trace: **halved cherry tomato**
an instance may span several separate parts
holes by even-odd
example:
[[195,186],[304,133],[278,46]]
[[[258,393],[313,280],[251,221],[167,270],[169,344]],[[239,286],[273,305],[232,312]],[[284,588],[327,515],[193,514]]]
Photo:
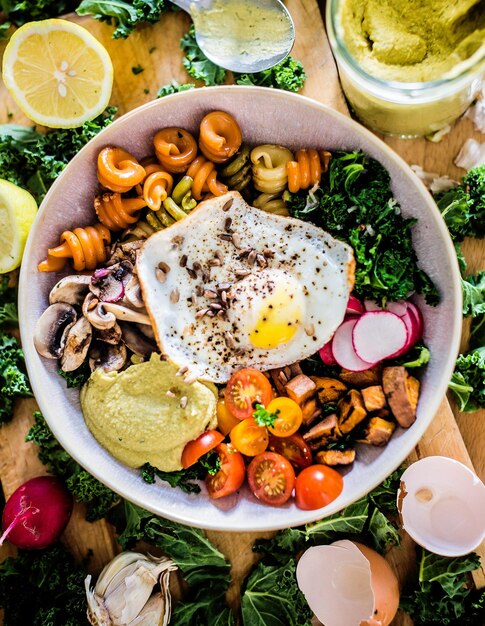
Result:
[[296,433],[288,437],[276,437],[272,435],[270,437],[268,446],[268,450],[282,455],[288,460],[297,471],[309,467],[312,463],[312,454],[308,445],[300,434]]
[[268,426],[268,430],[274,435],[278,437],[286,437],[291,435],[297,431],[301,425],[303,418],[303,414],[299,405],[293,400],[287,397],[277,397],[271,401],[266,408],[269,413],[277,413],[277,417],[274,422],[274,426]]
[[220,444],[224,440],[224,435],[215,430],[207,430],[196,439],[187,443],[184,448],[181,460],[183,468],[186,469],[194,464],[205,454]]
[[226,387],[225,394],[225,399],[226,405],[230,412],[236,417],[241,420],[252,417],[254,410],[254,405],[257,403],[267,406],[272,398],[272,389],[267,377],[261,372],[252,368],[247,368],[239,371],[232,375]]
[[302,509],[307,510],[312,510],[321,508],[327,505],[336,499],[342,491],[343,487],[343,478],[338,472],[329,466],[321,465],[313,465],[302,470],[296,479],[295,486],[295,497],[297,506]]
[[269,437],[266,427],[258,425],[253,417],[241,421],[231,430],[230,435],[231,443],[238,451],[247,456],[255,456],[265,451],[268,445]]
[[224,435],[228,435],[232,428],[238,424],[240,420],[233,416],[230,412],[227,407],[224,399],[219,399],[217,405],[217,412],[218,428]]
[[244,481],[246,470],[244,460],[241,454],[228,444],[223,443],[217,446],[216,451],[220,458],[221,466],[218,472],[214,475],[209,474],[206,478],[206,484],[210,497],[216,499],[233,493],[241,487]]
[[284,504],[290,497],[294,487],[295,479],[295,474],[293,468],[287,459],[280,455],[273,452],[264,452],[253,459],[248,467],[248,480],[251,490],[256,497],[266,504],[277,506]]

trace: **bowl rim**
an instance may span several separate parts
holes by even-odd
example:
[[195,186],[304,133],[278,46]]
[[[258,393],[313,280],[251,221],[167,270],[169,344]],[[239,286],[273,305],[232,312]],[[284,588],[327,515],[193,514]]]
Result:
[[[326,105],[303,95],[262,87],[234,85],[197,88],[174,94],[144,104],[126,113],[102,130],[77,153],[54,182],[42,202],[26,243],[19,279],[19,326],[27,370],[35,398],[53,434],[64,449],[88,472],[123,498],[142,508],[173,521],[203,529],[230,532],[257,532],[270,531],[299,526],[333,515],[365,496],[396,470],[414,449],[434,418],[445,395],[448,381],[451,377],[460,345],[462,321],[462,296],[458,261],[450,235],[437,206],[429,192],[407,163],[376,135],[353,119]],[[412,178],[421,200],[431,214],[445,246],[444,252],[451,261],[452,272],[450,283],[454,305],[454,332],[449,338],[449,347],[446,362],[442,364],[443,374],[434,395],[429,401],[427,409],[429,413],[427,419],[416,420],[413,425],[413,435],[402,448],[399,461],[390,460],[376,471],[373,480],[341,503],[341,496],[324,508],[311,511],[301,510],[297,520],[277,525],[262,521],[265,515],[255,516],[250,524],[238,523],[233,519],[227,520],[229,527],[210,519],[201,523],[195,515],[178,515],[175,507],[162,511],[156,508],[145,494],[132,494],[124,481],[116,481],[116,474],[105,476],[99,475],[94,458],[80,458],[76,449],[66,448],[63,430],[53,420],[49,420],[49,413],[53,411],[48,392],[37,379],[37,372],[34,364],[37,353],[26,328],[29,308],[29,279],[26,260],[33,253],[37,229],[49,207],[50,198],[55,194],[56,188],[64,177],[69,176],[80,155],[93,141],[97,141],[119,124],[139,115],[148,109],[162,107],[167,100],[196,100],[201,93],[227,94],[239,92],[249,94],[264,93],[276,102],[280,101],[282,105],[289,100],[301,101],[305,106],[325,113],[329,117],[350,127],[356,135],[366,137],[369,143]],[[262,510],[268,505],[260,505]]]

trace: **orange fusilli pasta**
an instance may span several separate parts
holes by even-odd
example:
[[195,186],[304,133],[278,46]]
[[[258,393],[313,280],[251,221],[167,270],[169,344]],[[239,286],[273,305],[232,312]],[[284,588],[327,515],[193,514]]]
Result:
[[94,203],[94,207],[99,220],[103,224],[113,231],[119,231],[127,228],[138,220],[139,212],[147,203],[143,197],[127,198],[122,197],[120,193],[112,192],[110,193],[105,193],[95,198]]
[[143,197],[146,204],[151,210],[155,211],[159,210],[163,202],[171,193],[173,185],[173,177],[169,173],[165,171],[158,165],[147,166],[147,173],[149,173],[143,184]]
[[240,148],[242,141],[242,135],[240,127],[234,118],[226,112],[218,111],[213,111],[205,116],[200,125],[199,145],[201,150],[206,157],[216,163],[221,163],[226,161],[234,155]]
[[117,147],[107,146],[98,154],[98,179],[103,186],[112,191],[120,193],[126,192],[139,183],[145,178],[145,170],[139,163],[136,158],[126,151]]
[[185,172],[190,164],[195,158],[197,154],[197,144],[193,136],[187,131],[183,129],[174,127],[165,128],[157,132],[153,141],[157,158],[165,169],[171,173],[181,173]]
[[76,228],[71,231],[64,231],[60,237],[60,245],[54,248],[48,249],[47,259],[39,264],[38,270],[42,272],[58,271],[63,268],[68,257],[73,259],[73,266],[76,271],[93,270],[100,264],[106,262],[107,258],[107,246],[111,240],[110,230],[99,222],[93,226],[89,226],[82,228]]
[[319,183],[322,175],[322,168],[319,153],[314,149],[301,149],[296,152],[296,159],[287,163],[288,188],[291,193],[295,193],[301,189],[308,189],[309,187]]
[[194,160],[187,171],[187,175],[193,179],[192,189],[191,189],[193,197],[197,200],[201,200],[204,193],[209,193],[215,196],[219,196],[227,192],[227,187],[223,184],[217,181],[217,174],[214,163],[201,155]]

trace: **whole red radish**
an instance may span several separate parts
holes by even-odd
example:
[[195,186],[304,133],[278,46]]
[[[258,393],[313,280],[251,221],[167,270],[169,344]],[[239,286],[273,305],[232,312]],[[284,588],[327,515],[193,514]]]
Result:
[[5,505],[2,518],[3,535],[0,539],[0,546],[6,538],[17,547],[27,549],[42,549],[55,542],[66,526],[71,516],[73,504],[72,497],[63,484],[58,478],[50,476],[40,476],[32,479],[20,486],[10,497]]

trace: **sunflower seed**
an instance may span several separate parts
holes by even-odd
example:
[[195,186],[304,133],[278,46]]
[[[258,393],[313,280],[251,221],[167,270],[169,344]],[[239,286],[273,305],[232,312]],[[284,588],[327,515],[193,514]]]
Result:
[[210,289],[206,289],[203,294],[204,296],[205,297],[209,299],[214,299],[218,297],[218,295],[216,291]]
[[197,296],[195,292],[194,291],[191,295],[191,301],[194,306],[197,306],[198,302],[198,300]]
[[178,235],[172,238],[172,244],[175,246],[179,246],[183,243],[184,239],[184,237],[180,235]]
[[231,241],[232,238],[230,234],[226,233],[220,233],[219,235],[218,233],[218,238],[225,241]]
[[233,233],[232,236],[232,242],[234,246],[238,249],[241,249],[241,240],[240,236],[236,233]]
[[222,302],[225,303],[227,302],[227,293],[226,291],[222,291],[220,295],[221,295]]
[[188,370],[188,366],[183,366],[177,371],[176,376],[183,376]]
[[315,328],[314,324],[310,324],[306,326],[305,326],[304,330],[307,336],[313,336],[315,332]]
[[226,345],[228,348],[233,349],[235,348],[235,343],[233,335],[228,331],[224,333],[224,337]]
[[178,289],[176,288],[172,290],[170,294],[170,301],[173,305],[174,304],[178,302],[180,297],[180,293]]
[[216,258],[208,260],[208,263],[210,267],[215,267],[220,266],[222,265],[222,261],[220,259]]
[[268,264],[265,258],[262,254],[257,254],[256,259],[258,265],[263,268],[267,267]]
[[188,401],[188,400],[187,396],[183,396],[180,400],[180,408],[185,409],[187,405]]
[[180,259],[179,265],[181,266],[179,267],[186,267],[187,262],[188,258],[186,254],[184,254]]
[[229,288],[230,290],[231,285],[230,283],[219,283],[217,286],[217,290],[220,291],[227,291]]
[[238,277],[242,278],[248,276],[250,273],[251,275],[251,270],[242,269],[239,269],[235,270],[235,275]]
[[209,310],[208,308],[205,308],[200,310],[195,314],[196,319],[200,319],[201,318],[207,314]]
[[192,279],[196,279],[197,277],[197,276],[196,272],[192,269],[188,267],[186,267],[186,269],[189,275]]
[[228,211],[231,207],[233,203],[233,199],[231,198],[223,205],[222,209],[224,212]]
[[217,249],[215,253],[215,257],[223,263],[224,259],[224,256],[221,250]]
[[246,248],[240,252],[238,256],[242,259],[243,258],[248,256],[249,254],[253,249],[251,248]]
[[253,265],[256,259],[257,255],[256,249],[255,251],[254,249],[249,253],[248,258],[248,263],[251,265]]
[[173,391],[169,390],[167,390],[166,395],[167,397],[171,398],[175,398],[176,396],[176,395]]
[[214,317],[216,314],[216,312],[210,309],[208,310],[206,315],[209,317]]
[[166,273],[161,269],[160,268],[156,268],[155,272],[157,280],[161,283],[165,283],[166,281]]
[[223,309],[222,305],[218,303],[211,303],[210,305],[210,309],[213,310],[218,311]]
[[263,255],[267,258],[272,258],[276,255],[275,254],[274,250],[267,248],[266,247],[263,251]]
[[202,297],[204,294],[204,289],[202,285],[197,285],[195,289],[196,293],[197,296]]
[[232,218],[228,217],[227,217],[224,224],[224,230],[227,232],[229,232],[231,227],[232,222]]
[[162,270],[163,272],[168,273],[169,273],[171,268],[170,267],[168,264],[162,261],[158,264],[158,268]]

